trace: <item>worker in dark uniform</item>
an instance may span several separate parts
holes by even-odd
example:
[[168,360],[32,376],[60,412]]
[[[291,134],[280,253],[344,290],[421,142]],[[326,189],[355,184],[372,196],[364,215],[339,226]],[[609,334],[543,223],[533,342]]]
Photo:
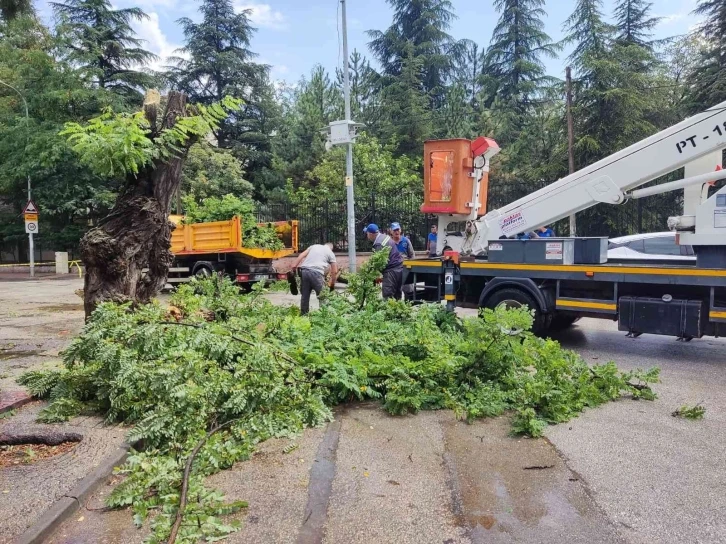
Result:
[[390,236],[380,232],[379,227],[375,224],[370,224],[363,230],[367,237],[373,244],[373,250],[374,252],[386,247],[390,248],[387,265],[383,272],[382,293],[384,299],[391,298],[397,300],[401,300],[402,294],[403,259],[396,246],[396,244]]

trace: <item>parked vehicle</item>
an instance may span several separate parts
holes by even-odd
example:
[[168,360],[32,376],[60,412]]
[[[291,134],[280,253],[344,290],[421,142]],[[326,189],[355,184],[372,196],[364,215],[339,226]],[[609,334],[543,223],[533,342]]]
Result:
[[675,232],[658,232],[625,236],[611,239],[609,240],[607,257],[609,262],[623,262],[644,261],[649,262],[660,261],[665,262],[679,262],[683,263],[690,262],[695,264],[696,260],[693,249],[690,245],[677,245]]
[[273,260],[295,253],[298,247],[298,221],[284,221],[266,224],[275,228],[285,247],[281,250],[272,250],[246,246],[242,234],[242,218],[235,217],[228,221],[219,221],[206,223],[182,224],[180,215],[169,217],[178,227],[172,232],[171,249],[175,259],[169,274],[168,283],[175,284],[188,281],[192,277],[207,277],[217,273],[224,274],[243,287],[248,288],[255,282],[264,282],[286,278],[286,274],[278,273],[273,266]]

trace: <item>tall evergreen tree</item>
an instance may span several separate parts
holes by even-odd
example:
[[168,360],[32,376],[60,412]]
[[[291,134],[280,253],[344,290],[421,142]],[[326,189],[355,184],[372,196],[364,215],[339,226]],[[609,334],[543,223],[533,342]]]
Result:
[[452,3],[448,0],[387,0],[394,10],[393,23],[386,31],[371,30],[367,33],[371,39],[369,46],[374,55],[381,65],[385,76],[396,77],[402,74],[407,59],[413,57],[420,66],[422,89],[430,98],[433,104],[437,103],[451,74],[453,56],[459,46],[448,32],[451,22],[455,17]]
[[156,55],[142,48],[143,41],[137,38],[131,26],[131,22],[147,19],[146,13],[139,8],[114,9],[109,0],[68,0],[64,3],[52,3],[54,10],[61,22],[61,29],[68,39],[68,58],[74,64],[82,68],[86,76],[100,88],[107,89],[132,101],[140,101],[144,88],[153,85],[153,79],[143,69],[145,64],[155,59]]
[[612,149],[601,147],[601,138],[611,138],[614,123],[613,110],[615,100],[614,95],[607,94],[612,83],[610,78],[617,68],[611,53],[615,36],[615,27],[606,23],[602,13],[602,0],[578,0],[574,11],[566,21],[563,28],[566,33],[565,42],[573,45],[573,50],[568,60],[575,69],[575,91],[574,95],[575,123],[575,168],[586,166]]
[[259,170],[270,165],[271,157],[271,146],[270,135],[276,128],[278,113],[269,79],[269,67],[255,62],[256,54],[250,50],[251,39],[256,30],[251,26],[249,9],[236,14],[231,0],[204,0],[200,8],[202,20],[197,22],[189,18],[179,19],[185,38],[185,44],[181,51],[189,57],[171,59],[176,65],[168,74],[174,86],[185,92],[192,102],[207,104],[221,100],[225,95],[243,99],[244,104],[241,110],[232,114],[220,127],[215,134],[219,147],[230,149],[238,158],[253,184]]
[[611,25],[605,22],[602,10],[602,0],[578,0],[574,11],[564,23],[563,28],[566,33],[565,42],[574,46],[568,60],[576,70],[581,70],[587,58],[601,57],[609,51],[614,36],[615,28]]
[[423,143],[426,139],[430,138],[433,132],[433,126],[432,113],[429,107],[429,100],[424,82],[425,62],[423,58],[415,56],[413,43],[408,44],[401,68],[401,73],[383,90],[383,103],[388,116],[388,122],[384,132],[389,139],[394,138],[397,144],[399,152],[414,157],[421,156]]
[[322,66],[314,66],[309,79],[305,78],[301,79],[293,93],[281,129],[275,138],[275,147],[278,166],[285,180],[290,179],[294,187],[299,186],[305,174],[319,162],[325,152],[325,138],[321,132],[332,121],[341,118],[343,110],[342,98],[338,89]]
[[726,3],[722,0],[699,0],[698,5],[693,13],[703,18],[703,22],[696,31],[703,42],[697,64],[688,77],[689,96],[688,101],[689,110],[693,113],[714,105],[726,100]]
[[482,86],[482,77],[484,54],[477,43],[470,40],[461,40],[457,53],[454,59],[453,79],[464,89],[467,102],[472,109],[476,109],[478,105],[478,101]]
[[545,31],[542,19],[546,14],[543,8],[544,0],[496,0],[494,4],[501,15],[493,32],[491,43],[486,54],[484,73],[488,83],[489,103],[496,97],[498,108],[503,108],[508,111],[502,113],[512,120],[507,129],[508,135],[504,135],[504,140],[510,140],[516,137],[521,129],[522,123],[533,100],[546,84],[552,81],[546,75],[542,57],[556,57],[560,46],[554,43]]
[[[380,127],[383,112],[380,101],[380,77],[371,66],[369,61],[355,49],[351,54],[349,60],[349,77],[351,108],[351,114],[353,119],[366,125],[366,131],[370,134],[377,134]],[[336,84],[342,94],[344,76],[343,69],[336,69]]]
[[651,40],[653,28],[659,23],[660,18],[651,16],[650,13],[652,7],[652,3],[645,0],[620,0],[616,5],[614,12],[617,30],[617,39],[619,43],[629,45],[637,45],[652,50],[654,46],[653,41]]
[[0,0],[0,18],[5,21],[10,21],[18,17],[26,15],[34,15],[34,10],[32,4],[32,0]]

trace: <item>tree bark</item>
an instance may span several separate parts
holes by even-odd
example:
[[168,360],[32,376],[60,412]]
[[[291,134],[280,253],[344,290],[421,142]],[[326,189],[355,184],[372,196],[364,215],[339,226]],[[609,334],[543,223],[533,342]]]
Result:
[[[80,244],[81,255],[86,271],[84,287],[84,307],[87,319],[99,304],[103,301],[145,303],[158,294],[165,284],[173,257],[170,250],[173,225],[169,220],[171,201],[179,185],[184,156],[158,161],[135,176],[130,174],[111,212],[83,237]],[[178,118],[186,115],[186,94],[171,91],[162,115],[158,115],[161,107],[158,92],[148,92],[143,109],[152,129],[149,138],[154,139],[164,130],[173,126]]]

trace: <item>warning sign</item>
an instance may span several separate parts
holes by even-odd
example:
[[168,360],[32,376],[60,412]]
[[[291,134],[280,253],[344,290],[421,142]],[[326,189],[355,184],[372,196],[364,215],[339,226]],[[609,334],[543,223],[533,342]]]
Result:
[[23,211],[23,214],[38,214],[38,209],[31,199],[29,200],[25,207]]
[[563,256],[563,246],[562,242],[546,242],[545,255],[546,260],[562,260]]

